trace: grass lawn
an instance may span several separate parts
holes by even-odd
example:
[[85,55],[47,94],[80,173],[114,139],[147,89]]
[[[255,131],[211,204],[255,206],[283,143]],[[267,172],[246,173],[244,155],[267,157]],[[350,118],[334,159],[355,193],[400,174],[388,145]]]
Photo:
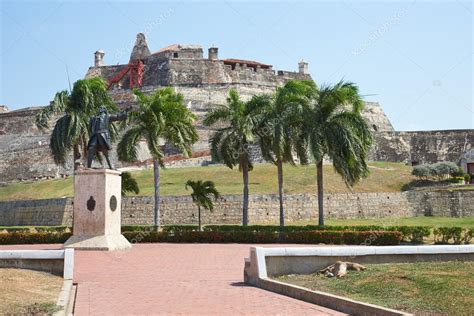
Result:
[[[447,217],[437,217],[422,216],[418,217],[385,218],[377,219],[325,219],[325,225],[346,225],[350,226],[367,225],[400,226],[418,226],[447,227],[458,226],[468,228],[474,228],[474,217],[465,217],[461,218]],[[314,221],[301,221],[288,223],[288,225],[313,225],[318,223],[316,217]]]
[[[200,179],[214,181],[218,190],[223,194],[242,194],[242,174],[236,169],[232,170],[224,166],[208,166],[206,167],[176,168],[168,168],[161,171],[161,181],[160,188],[162,195],[186,195],[191,193],[184,188],[185,182],[189,179],[196,180]],[[368,178],[363,180],[353,188],[355,192],[399,192],[403,185],[414,179],[411,175],[411,168],[401,163],[374,162],[370,164],[371,172]],[[15,183],[0,187],[0,200],[40,199],[73,196],[73,189],[72,178],[68,179],[48,180],[26,183]],[[306,166],[296,166],[284,165],[284,185],[286,193],[295,193],[316,192],[316,169],[314,165]],[[271,164],[257,164],[249,176],[249,189],[251,194],[277,194],[277,168]],[[343,193],[350,192],[342,181],[340,176],[335,173],[331,165],[324,165],[324,180],[325,192],[334,193]],[[140,188],[140,195],[153,195],[153,173],[152,169],[131,172],[137,180]]]
[[474,262],[454,262],[383,264],[374,264],[366,265],[368,269],[360,272],[350,271],[344,279],[328,278],[320,274],[283,276],[276,278],[280,281],[351,298],[357,300],[418,314],[431,315],[435,314],[456,315],[474,315]]
[[49,315],[57,311],[56,302],[63,284],[62,278],[48,273],[24,269],[0,268],[0,315]]

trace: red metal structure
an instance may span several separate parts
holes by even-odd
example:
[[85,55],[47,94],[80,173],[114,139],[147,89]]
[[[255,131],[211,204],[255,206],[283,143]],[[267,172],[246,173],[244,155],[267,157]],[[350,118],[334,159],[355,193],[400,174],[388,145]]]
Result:
[[116,75],[111,78],[108,83],[108,89],[110,89],[113,84],[119,83],[124,77],[129,72],[129,85],[131,90],[135,87],[141,87],[142,85],[143,76],[144,68],[144,64],[142,60],[134,60],[129,62],[129,64],[124,68]]

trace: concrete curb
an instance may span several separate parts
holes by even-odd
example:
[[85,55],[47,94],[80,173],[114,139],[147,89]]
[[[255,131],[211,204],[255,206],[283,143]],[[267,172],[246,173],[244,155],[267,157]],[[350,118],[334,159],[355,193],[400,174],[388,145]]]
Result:
[[412,314],[372,304],[362,302],[320,291],[315,291],[302,287],[270,279],[261,279],[259,283],[261,288],[280,294],[329,308],[352,315],[360,315],[366,316],[370,315],[385,316],[411,316]]
[[57,301],[56,305],[60,307],[59,311],[54,313],[53,315],[56,316],[63,316],[67,315],[67,312],[69,308],[69,304],[74,303],[70,301],[71,291],[72,293],[73,284],[72,280],[65,280],[64,279],[62,288]]

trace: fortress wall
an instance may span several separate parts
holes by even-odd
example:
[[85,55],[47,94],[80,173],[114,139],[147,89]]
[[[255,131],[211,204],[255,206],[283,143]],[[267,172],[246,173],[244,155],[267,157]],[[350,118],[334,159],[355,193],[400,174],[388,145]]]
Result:
[[[380,219],[380,225],[397,225],[397,218],[412,216],[442,216],[463,217],[474,216],[474,191],[419,191],[392,193],[326,194],[324,201],[326,218],[341,219],[370,218]],[[0,202],[0,226],[27,225],[71,225],[73,207],[71,198],[60,199],[17,201],[8,201]],[[161,201],[162,224],[197,224],[197,209],[189,196],[164,196]],[[242,220],[242,195],[224,195],[216,204],[213,212],[202,210],[202,223],[207,224],[240,224]],[[122,225],[147,224],[153,224],[153,211],[154,199],[150,196],[145,197],[126,197],[122,199]],[[285,196],[285,217],[288,224],[293,221],[311,220],[317,223],[317,197],[313,194],[294,194]],[[268,223],[278,224],[279,219],[278,195],[250,195],[249,208],[249,224]]]
[[401,132],[385,132],[375,133],[375,145],[372,151],[371,156],[371,160],[405,162],[411,164],[415,164],[432,163],[440,161],[449,161],[458,162],[462,154],[473,147],[474,143],[474,130],[453,130],[431,131]]

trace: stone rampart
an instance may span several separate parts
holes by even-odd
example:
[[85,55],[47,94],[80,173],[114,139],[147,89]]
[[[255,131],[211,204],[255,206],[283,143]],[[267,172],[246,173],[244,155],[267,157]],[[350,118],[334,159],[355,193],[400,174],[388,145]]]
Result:
[[[396,219],[400,217],[419,216],[440,216],[465,217],[474,216],[474,191],[418,191],[391,193],[326,194],[324,200],[326,218],[337,219],[372,218],[380,219],[380,225],[396,225]],[[71,225],[73,204],[70,198],[59,199],[16,201],[8,201],[0,202],[0,226],[17,225]],[[162,224],[197,224],[197,209],[189,196],[166,196],[161,199]],[[224,195],[216,202],[214,212],[202,210],[202,223],[207,224],[240,224],[242,219],[242,195]],[[122,200],[122,225],[145,224],[152,224],[154,199],[150,195],[140,197],[127,197]],[[297,221],[312,220],[317,223],[317,197],[313,194],[294,194],[285,196],[285,215],[287,223]],[[279,218],[278,197],[274,195],[251,195],[249,205],[249,220],[250,224],[265,223],[278,223]]]

